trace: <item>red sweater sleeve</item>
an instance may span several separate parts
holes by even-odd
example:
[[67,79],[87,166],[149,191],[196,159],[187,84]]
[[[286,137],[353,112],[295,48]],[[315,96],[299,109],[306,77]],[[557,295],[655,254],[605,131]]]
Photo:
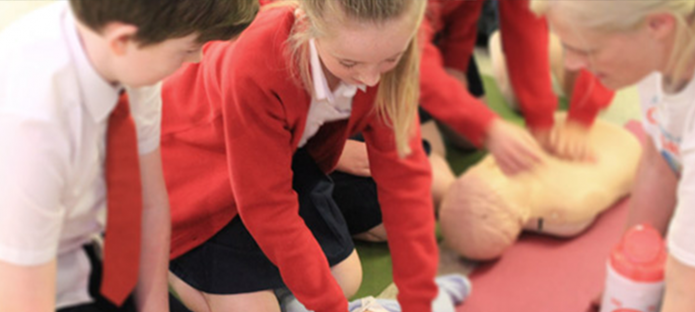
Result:
[[[557,100],[552,90],[548,55],[549,35],[546,21],[533,15],[529,8],[529,0],[502,0],[500,6],[502,40],[511,82],[529,127],[533,129],[546,129],[552,127],[554,111],[556,110]],[[588,126],[592,124],[601,109],[606,108],[610,103],[614,95],[613,91],[608,89],[600,83],[598,79],[586,70],[582,70],[576,80],[570,101],[569,119],[576,121]]]
[[214,62],[219,68],[222,110],[230,182],[239,215],[247,228],[264,253],[278,268],[283,280],[292,292],[308,309],[320,312],[346,312],[347,301],[340,287],[333,277],[327,260],[316,240],[299,215],[298,198],[292,187],[293,174],[291,164],[294,151],[291,115],[304,107],[290,107],[288,103],[303,102],[296,99],[306,98],[307,111],[310,100],[305,91],[293,84],[287,63],[284,45],[293,22],[293,12],[275,14],[285,9],[275,9],[259,15],[254,23],[238,40],[234,48]]
[[278,267],[283,280],[296,297],[309,309],[322,312],[344,312],[347,308],[347,301],[332,275],[327,261],[320,247],[298,213],[298,198],[292,187],[292,175],[291,164],[294,151],[291,146],[291,134],[286,123],[283,104],[260,84],[268,82],[247,76],[248,72],[231,66],[232,75],[229,96],[223,103],[234,101],[234,106],[223,104],[223,114],[225,121],[225,135],[231,184],[239,214],[246,227],[267,257]]
[[509,78],[520,105],[528,126],[532,129],[547,129],[552,127],[554,123],[553,116],[557,106],[557,99],[552,89],[551,73],[548,55],[549,35],[546,21],[534,15],[529,9],[529,0],[500,0],[500,20],[502,44],[507,63]]
[[[434,210],[431,198],[431,175],[428,158],[423,150],[419,131],[411,138],[410,145],[413,153],[404,158],[399,158],[395,145],[393,130],[382,122],[381,118],[373,118],[368,127],[363,132],[367,146],[371,171],[377,186],[378,196],[383,216],[383,222],[388,234],[388,242],[393,261],[394,280],[399,290],[398,299],[403,312],[431,312],[432,302],[437,294],[437,287],[434,282],[438,264],[438,250],[434,234]],[[420,123],[415,123],[418,128]]]
[[[422,53],[420,72],[420,105],[437,120],[446,124],[468,139],[479,148],[483,145],[486,132],[489,125],[497,116],[484,103],[472,96],[460,82],[451,76],[445,71],[442,56],[439,50],[430,40],[431,36],[423,40],[424,48]],[[423,22],[425,32],[431,32],[430,26]]]
[[444,27],[439,34],[441,36],[437,44],[441,51],[445,67],[450,67],[466,73],[470,59],[473,53],[477,36],[477,25],[484,0],[473,0],[469,1],[441,2],[441,6],[457,6],[449,12],[447,7],[441,8],[448,11],[437,15],[442,19],[442,26]]
[[578,122],[590,127],[600,111],[608,106],[614,97],[615,92],[607,88],[593,75],[585,69],[582,69],[576,80],[572,94],[569,108],[568,119]]

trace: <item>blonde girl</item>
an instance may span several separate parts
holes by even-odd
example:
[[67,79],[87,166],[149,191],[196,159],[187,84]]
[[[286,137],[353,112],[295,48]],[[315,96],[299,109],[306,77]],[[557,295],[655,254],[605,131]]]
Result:
[[166,82],[163,91],[164,110],[162,146],[166,180],[172,205],[172,255],[170,283],[190,309],[197,311],[280,311],[272,290],[286,286],[308,309],[318,312],[347,312],[347,298],[355,293],[361,281],[361,267],[342,215],[331,197],[333,182],[325,175],[334,168],[348,136],[362,132],[367,145],[371,171],[376,182],[394,264],[394,279],[400,290],[399,300],[405,312],[431,312],[431,303],[437,292],[434,280],[437,264],[429,163],[422,147],[416,115],[419,59],[417,33],[425,8],[425,0],[303,0],[272,5],[263,9],[245,33],[235,42],[218,42],[206,45],[202,63],[184,68]]

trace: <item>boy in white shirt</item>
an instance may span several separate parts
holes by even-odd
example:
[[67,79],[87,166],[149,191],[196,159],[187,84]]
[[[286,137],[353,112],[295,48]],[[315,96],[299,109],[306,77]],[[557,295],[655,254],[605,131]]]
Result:
[[[256,0],[71,0],[39,9],[0,32],[0,311],[169,311],[167,280],[170,228],[168,199],[164,185],[159,148],[161,105],[159,82],[186,62],[198,62],[204,43],[211,40],[227,40],[242,31],[253,18],[257,9]],[[94,246],[93,239],[103,232],[105,226],[104,283],[100,282],[100,248]],[[130,100],[129,113],[127,100],[117,106],[124,115],[112,114],[124,88]],[[131,154],[118,142],[133,141]],[[131,130],[132,138],[122,135],[123,127]],[[122,161],[125,154],[132,161]]]

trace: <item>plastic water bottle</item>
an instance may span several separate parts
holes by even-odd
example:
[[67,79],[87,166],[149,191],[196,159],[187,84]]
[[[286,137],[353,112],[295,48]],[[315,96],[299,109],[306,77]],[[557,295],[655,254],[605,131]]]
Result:
[[600,312],[619,312],[623,311],[638,312],[655,312],[659,311],[664,289],[664,269],[667,257],[666,247],[664,241],[659,232],[649,225],[642,224],[633,227],[627,231],[621,240],[613,249],[607,262],[607,270],[606,283],[602,300]]

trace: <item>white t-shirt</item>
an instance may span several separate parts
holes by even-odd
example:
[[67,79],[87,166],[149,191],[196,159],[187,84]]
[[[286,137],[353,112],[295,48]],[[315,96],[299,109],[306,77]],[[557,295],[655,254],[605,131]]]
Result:
[[329,87],[325,76],[323,72],[320,59],[315,46],[315,42],[312,38],[310,41],[310,63],[315,95],[312,99],[304,131],[298,146],[302,147],[307,143],[309,139],[315,135],[324,123],[350,118],[352,106],[352,100],[358,89],[365,91],[366,85],[355,85],[347,84],[341,81],[335,91],[331,91]]
[[[40,265],[57,258],[57,308],[91,302],[87,289],[90,266],[82,246],[103,231],[106,204],[105,199],[104,162],[106,133],[108,118],[118,99],[120,88],[110,84],[98,75],[85,54],[77,33],[74,18],[66,0],[34,12],[5,29],[0,35],[0,260],[18,265]],[[143,155],[156,150],[159,145],[161,114],[160,85],[152,87],[128,90],[131,102],[131,111],[135,120],[138,134],[139,153]]]
[[677,206],[669,228],[667,239],[669,252],[680,261],[695,268],[695,78],[681,91],[675,94],[667,94],[663,90],[662,75],[658,73],[653,73],[642,81],[638,87],[641,99],[643,115],[643,124],[646,131],[651,137],[660,153],[666,160],[671,168],[680,178],[677,190]]

